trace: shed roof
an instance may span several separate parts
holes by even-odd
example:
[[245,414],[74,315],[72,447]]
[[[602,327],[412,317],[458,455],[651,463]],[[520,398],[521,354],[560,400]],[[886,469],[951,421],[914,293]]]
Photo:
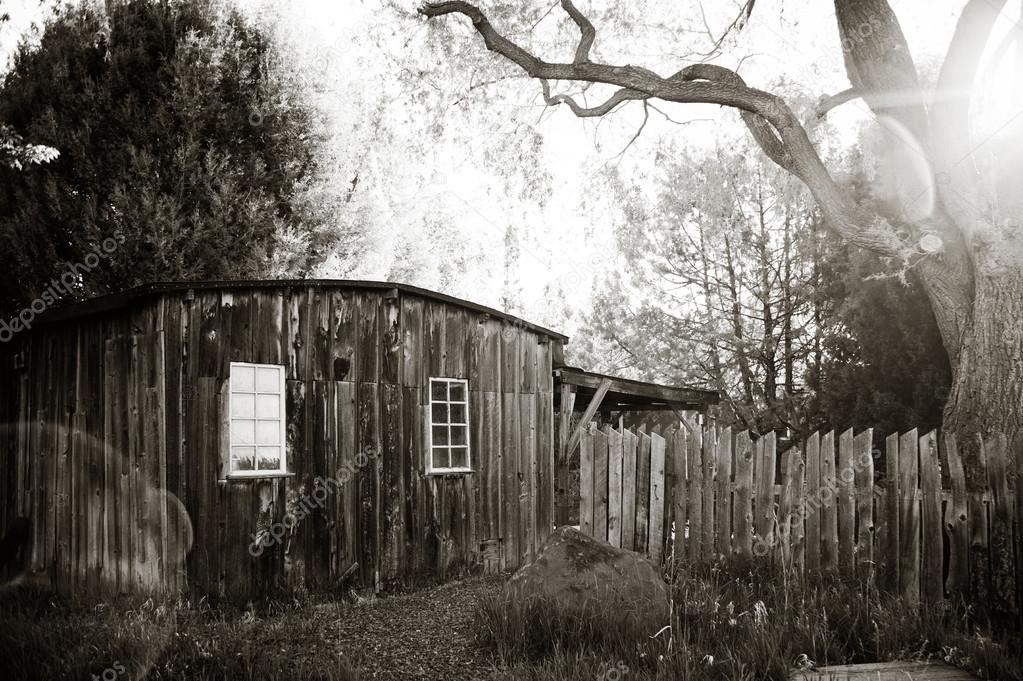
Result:
[[268,280],[234,280],[151,283],[124,291],[106,295],[48,311],[39,317],[36,323],[49,323],[66,321],[97,314],[128,308],[138,302],[168,293],[185,292],[189,290],[309,287],[318,288],[338,288],[394,290],[431,299],[458,306],[505,320],[513,324],[564,342],[569,341],[567,336],[496,309],[458,298],[403,283],[362,280],[320,279],[274,279]]
[[720,395],[717,391],[683,386],[671,386],[601,374],[572,367],[564,366],[555,370],[556,380],[564,384],[575,386],[577,394],[581,399],[576,401],[576,410],[583,409],[603,385],[607,385],[600,404],[601,411],[632,411],[704,409],[708,406],[720,403]]

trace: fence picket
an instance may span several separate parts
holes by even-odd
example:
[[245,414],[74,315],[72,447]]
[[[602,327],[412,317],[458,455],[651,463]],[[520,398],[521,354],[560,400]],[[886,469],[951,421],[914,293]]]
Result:
[[867,429],[855,437],[853,461],[855,476],[858,534],[856,550],[857,575],[873,578],[875,563],[874,479],[874,470],[872,429]]
[[943,551],[941,505],[941,479],[937,448],[937,434],[932,430],[920,439],[921,530],[922,547],[921,584],[921,596],[924,601],[930,603],[938,602],[943,598],[944,590],[942,581],[943,561]]
[[814,432],[805,444],[806,466],[805,470],[806,480],[806,488],[805,557],[807,571],[816,573],[821,567],[821,473],[820,440],[819,433]]
[[949,566],[946,589],[950,594],[967,595],[969,588],[969,552],[970,526],[968,512],[968,499],[964,468],[958,450],[955,434],[944,434],[942,443],[952,489],[951,498],[946,507],[945,520],[945,528],[949,546]]
[[604,541],[608,540],[608,513],[610,494],[608,468],[608,433],[597,430],[593,432],[593,461],[591,468],[593,490],[592,495],[592,523],[594,535]]
[[732,432],[729,426],[721,431],[716,450],[716,499],[715,520],[717,529],[715,541],[717,555],[728,557],[732,551],[732,532],[731,521],[732,517],[731,500],[732,442]]
[[716,453],[718,433],[716,428],[712,422],[704,432],[702,457],[703,469],[703,491],[701,540],[704,559],[712,559],[716,556],[715,539],[715,491]]
[[648,530],[648,552],[651,559],[655,564],[659,564],[662,553],[663,543],[664,502],[665,486],[665,440],[657,432],[653,432],[650,437],[650,467],[649,486],[650,508]]
[[674,470],[672,498],[673,516],[673,566],[677,569],[685,561],[686,553],[686,537],[688,518],[688,485],[687,444],[692,438],[685,427],[676,430],[672,438],[672,455]]
[[689,483],[688,493],[689,497],[689,521],[687,541],[690,562],[695,564],[701,561],[704,557],[702,532],[703,524],[703,462],[702,464],[704,430],[698,429],[687,447]]
[[620,547],[622,543],[622,530],[623,522],[622,518],[623,506],[622,490],[623,470],[623,440],[622,433],[607,426],[605,432],[607,444],[608,477],[607,532],[608,543]]
[[900,575],[901,539],[900,533],[901,507],[901,497],[899,485],[899,437],[896,432],[887,436],[885,445],[886,459],[885,516],[886,520],[885,582],[889,590],[897,593],[900,589],[901,579]]
[[636,497],[635,492],[636,486],[638,438],[631,430],[625,429],[622,434],[623,463],[622,486],[622,518],[621,547],[631,550],[635,550],[636,522]]
[[779,518],[779,534],[780,548],[783,564],[787,569],[802,564],[803,525],[803,518],[801,510],[801,494],[803,487],[804,467],[799,448],[793,446],[784,454],[782,488]]
[[744,558],[752,558],[752,523],[753,519],[752,502],[753,480],[753,445],[748,431],[743,431],[735,435],[735,491],[732,518],[732,524],[734,532],[733,545],[733,551]]
[[837,491],[835,464],[834,432],[830,431],[822,437],[821,446],[821,539],[821,569],[827,571],[833,571],[837,568],[838,558],[838,519],[836,495]]
[[585,534],[600,539],[606,539],[606,535],[594,530],[594,499],[597,483],[594,473],[594,452],[595,424],[591,422],[587,427],[586,436],[581,439],[580,444],[580,510],[579,515],[580,531]]
[[[955,436],[932,431],[920,436],[916,429],[886,437],[884,482],[875,486],[873,430],[845,431],[836,439],[835,431],[812,435],[784,451],[779,470],[776,435],[769,432],[754,442],[749,431],[735,432],[712,422],[696,427],[645,430],[586,427],[580,445],[580,531],[642,553],[658,564],[667,557],[676,569],[729,556],[775,557],[793,576],[840,570],[895,592],[916,604],[940,603],[948,593],[1003,611],[1019,610],[1023,580],[1023,512],[1013,489],[1021,478],[1023,462],[1010,451],[1004,434],[978,439],[977,469],[986,487],[970,491]],[[950,489],[942,489],[942,466],[947,470]]]
[[757,440],[758,454],[756,461],[754,474],[755,478],[759,477],[755,507],[756,532],[761,544],[760,551],[762,555],[773,548],[775,540],[774,534],[776,514],[774,494],[774,486],[776,467],[776,435],[771,432]]
[[854,569],[854,559],[853,555],[854,545],[855,517],[855,470],[853,464],[853,455],[854,439],[852,429],[848,429],[839,435],[839,442],[836,473],[839,551],[839,567],[843,572],[852,573]]
[[636,500],[635,509],[635,551],[642,553],[648,553],[648,532],[649,528],[651,460],[650,460],[651,440],[649,435],[641,430],[638,436],[639,442],[637,453],[636,485],[633,491]]
[[913,429],[899,438],[900,547],[900,579],[899,592],[912,602],[919,602],[920,590],[919,578],[921,551],[918,483],[919,467],[917,430]]

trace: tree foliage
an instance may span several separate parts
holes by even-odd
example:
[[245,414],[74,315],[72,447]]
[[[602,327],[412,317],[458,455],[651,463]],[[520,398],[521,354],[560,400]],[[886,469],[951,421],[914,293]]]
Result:
[[103,264],[66,287],[71,298],[113,291],[151,281],[250,277],[282,272],[301,274],[325,256],[339,235],[332,224],[341,206],[313,199],[319,186],[318,120],[282,64],[271,40],[241,14],[212,0],[133,0],[108,4],[109,14],[92,3],[59,8],[47,22],[38,46],[22,43],[0,88],[0,119],[17,134],[60,151],[56,160],[17,171],[0,166],[0,263],[8,274],[0,294],[1,307],[14,310],[34,298],[104,240],[116,237],[121,245]]

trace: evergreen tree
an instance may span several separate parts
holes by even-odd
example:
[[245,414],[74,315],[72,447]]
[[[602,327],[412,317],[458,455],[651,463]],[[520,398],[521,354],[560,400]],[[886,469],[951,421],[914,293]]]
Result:
[[[130,0],[101,7],[89,3],[61,8],[49,19],[38,45],[21,44],[0,87],[0,121],[21,138],[57,149],[60,155],[51,162],[17,169],[0,162],[0,264],[6,273],[0,294],[0,310],[19,310],[58,280],[62,299],[71,300],[155,281],[253,277],[276,273],[301,274],[313,267],[341,237],[331,227],[334,204],[308,200],[308,194],[319,189],[318,120],[265,34],[235,10],[212,0]],[[81,268],[96,247],[106,256],[98,266]]]

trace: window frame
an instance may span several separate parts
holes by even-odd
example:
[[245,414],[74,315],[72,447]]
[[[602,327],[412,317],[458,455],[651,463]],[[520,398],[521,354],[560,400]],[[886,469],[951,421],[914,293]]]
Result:
[[[228,381],[227,420],[227,479],[246,479],[279,477],[288,475],[287,418],[286,367],[282,365],[245,362],[230,362]],[[240,391],[254,396],[253,405],[253,418],[236,417],[243,420],[251,420],[258,423],[258,394],[276,394],[279,398],[279,444],[265,446],[280,446],[280,463],[277,469],[258,469],[258,443],[236,445],[233,441],[233,425],[236,418],[233,414],[233,404],[235,393],[232,378],[236,368],[253,368],[253,392]],[[278,372],[278,392],[272,393],[256,390],[256,376],[259,369],[272,369]],[[254,455],[254,470],[233,470],[234,461],[233,450],[237,447],[251,447],[257,451]],[[253,427],[258,432],[258,425]]]
[[[472,465],[470,428],[471,428],[469,403],[470,399],[469,384],[467,379],[447,377],[430,377],[427,388],[429,396],[427,407],[427,447],[426,470],[427,474],[445,475],[450,474],[462,474],[474,472]],[[433,430],[435,425],[443,425],[449,428],[448,445],[436,445],[444,448],[448,454],[448,463],[451,463],[451,449],[456,448],[462,448],[462,445],[450,445],[450,427],[454,425],[465,427],[465,467],[439,467],[434,465],[434,453]],[[440,424],[435,424],[433,416],[434,396],[433,392],[434,384],[444,382],[447,387],[447,400],[437,402],[444,405],[458,404],[464,405],[464,423],[452,423],[449,410],[447,422]],[[455,401],[450,400],[450,387],[454,383],[462,386],[465,400]]]

